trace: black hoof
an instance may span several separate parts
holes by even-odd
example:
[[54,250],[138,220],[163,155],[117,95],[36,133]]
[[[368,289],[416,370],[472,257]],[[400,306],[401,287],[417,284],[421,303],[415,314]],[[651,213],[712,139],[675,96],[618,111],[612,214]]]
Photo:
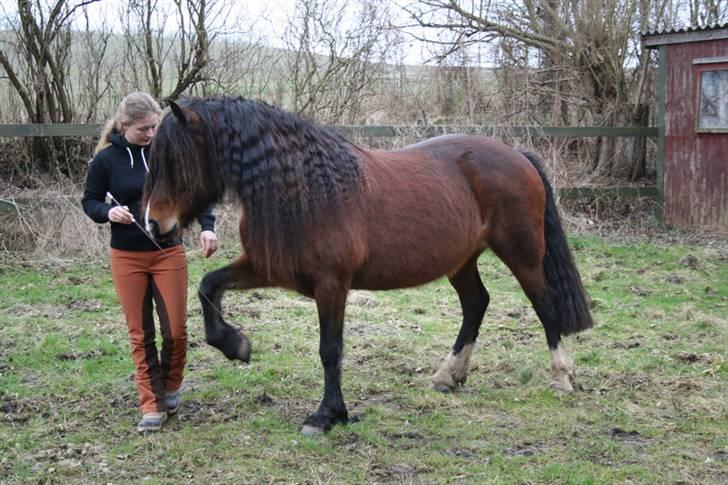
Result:
[[250,363],[251,346],[247,337],[234,328],[229,327],[222,338],[207,341],[209,344],[217,348],[230,360],[239,360],[245,363]]
[[345,411],[343,414],[335,417],[323,414],[317,413],[308,417],[305,421],[300,431],[303,435],[312,436],[318,435],[329,431],[335,424],[345,424],[349,422],[348,415]]

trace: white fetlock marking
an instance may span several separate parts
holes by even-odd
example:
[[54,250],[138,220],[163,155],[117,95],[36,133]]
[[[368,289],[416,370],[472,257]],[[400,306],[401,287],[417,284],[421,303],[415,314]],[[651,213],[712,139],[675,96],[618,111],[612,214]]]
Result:
[[464,346],[460,353],[456,355],[451,351],[441,365],[438,371],[432,376],[431,381],[436,389],[440,390],[453,389],[460,383],[464,382],[469,368],[469,361],[473,351],[475,343]]
[[569,393],[573,391],[573,388],[570,379],[574,374],[574,365],[573,361],[566,351],[563,348],[561,344],[557,348],[550,351],[551,353],[551,357],[552,379],[550,383],[551,387],[562,392]]

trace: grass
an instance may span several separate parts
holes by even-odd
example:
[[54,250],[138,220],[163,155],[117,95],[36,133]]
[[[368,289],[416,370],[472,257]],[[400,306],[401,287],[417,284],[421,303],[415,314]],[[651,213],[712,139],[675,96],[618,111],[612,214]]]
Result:
[[139,414],[125,327],[105,261],[56,260],[26,261],[5,257],[0,263],[0,482],[203,482],[467,482],[640,483],[673,482],[725,483],[728,479],[728,263],[726,256],[706,247],[612,242],[592,236],[572,239],[578,264],[594,305],[596,328],[566,340],[577,363],[576,393],[559,397],[548,389],[548,354],[541,326],[509,271],[489,252],[479,262],[492,298],[466,385],[454,393],[440,394],[428,388],[430,378],[455,340],[460,313],[456,295],[444,279],[421,288],[387,292],[352,292],[348,302],[343,386],[349,409],[357,421],[319,437],[300,436],[297,428],[316,407],[322,392],[322,369],[318,359],[317,322],[313,302],[287,291],[267,290],[227,294],[223,306],[230,322],[244,329],[254,345],[251,365],[234,364],[206,344],[194,285],[206,271],[225,263],[233,253],[204,260],[190,253],[189,356],[181,411],[159,435],[139,436],[133,428]]

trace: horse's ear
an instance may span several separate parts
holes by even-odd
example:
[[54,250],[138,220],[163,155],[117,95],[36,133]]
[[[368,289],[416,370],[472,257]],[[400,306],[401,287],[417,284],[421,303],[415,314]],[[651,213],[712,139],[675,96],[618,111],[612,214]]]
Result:
[[188,120],[187,116],[184,111],[175,101],[169,100],[169,105],[173,114],[182,124],[186,126],[188,124]]

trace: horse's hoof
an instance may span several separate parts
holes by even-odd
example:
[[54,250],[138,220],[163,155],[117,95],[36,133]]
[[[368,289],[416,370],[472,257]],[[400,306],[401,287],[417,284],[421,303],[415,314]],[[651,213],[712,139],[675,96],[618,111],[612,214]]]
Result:
[[245,336],[238,332],[235,333],[230,335],[221,349],[226,357],[231,360],[239,360],[245,363],[250,363],[251,347],[249,340]]
[[312,436],[328,432],[335,424],[345,424],[349,422],[348,414],[345,409],[343,412],[338,413],[328,412],[320,413],[318,412],[308,417],[301,428],[300,432],[305,435]]
[[442,369],[435,374],[431,378],[431,382],[434,389],[440,392],[450,392],[454,391],[458,384],[453,377],[451,373],[446,370]]
[[301,434],[305,435],[306,436],[317,436],[322,434],[326,431],[325,430],[319,427],[304,424],[300,430]]
[[434,389],[439,392],[445,393],[454,391],[454,387],[451,387],[441,382],[439,383],[434,383],[433,381],[433,389]]
[[237,359],[247,364],[250,362],[251,348],[250,344],[247,338],[243,337],[243,338],[238,347],[237,354]]
[[568,377],[569,376],[559,376],[552,379],[549,384],[552,390],[560,394],[569,394],[574,391],[573,387]]

